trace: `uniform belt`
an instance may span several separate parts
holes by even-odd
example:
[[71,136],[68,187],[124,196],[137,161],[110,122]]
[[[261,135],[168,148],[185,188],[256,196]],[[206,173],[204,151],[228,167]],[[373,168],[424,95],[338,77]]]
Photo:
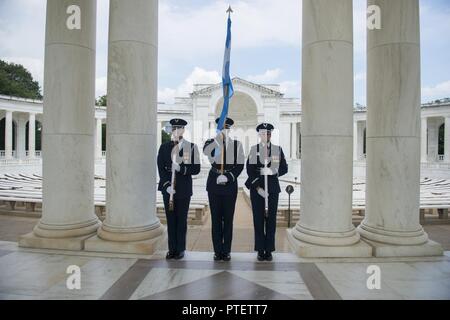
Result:
[[[222,171],[216,168],[212,167],[211,166],[211,171],[213,171],[213,172],[218,174],[222,174]],[[227,174],[225,173],[231,172],[231,170],[223,170],[223,174]]]

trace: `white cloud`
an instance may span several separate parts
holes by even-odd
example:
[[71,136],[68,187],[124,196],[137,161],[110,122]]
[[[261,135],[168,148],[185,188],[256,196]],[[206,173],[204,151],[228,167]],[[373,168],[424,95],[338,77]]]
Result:
[[[208,2],[205,6],[180,7],[175,5],[175,1],[163,0],[160,4],[159,29],[160,41],[159,46],[162,57],[169,58],[173,57],[178,60],[191,60],[201,55],[220,54],[223,50],[226,31],[226,18],[225,11],[230,2],[221,0]],[[233,34],[232,42],[233,49],[244,48],[251,48],[268,45],[277,47],[281,44],[300,47],[301,39],[301,2],[297,0],[274,1],[270,0],[241,0],[232,3],[234,11],[232,18],[233,22],[232,26]]]
[[158,91],[158,101],[163,102],[169,103],[173,103],[175,97],[185,97],[192,92],[195,84],[215,84],[221,82],[221,77],[218,71],[208,71],[204,69],[199,67],[195,67],[194,69],[186,78],[176,89],[170,88],[163,88]]
[[295,81],[284,81],[280,83],[280,91],[288,98],[298,98],[300,97],[301,89],[301,85],[299,82]]
[[95,88],[95,97],[97,98],[106,94],[107,92],[107,77],[100,77],[96,79]]
[[422,89],[422,101],[427,102],[427,101],[450,97],[450,80],[438,84],[434,86],[424,87]]
[[176,89],[169,88],[166,88],[158,90],[158,102],[162,102],[170,104],[173,103],[176,95]]
[[[167,103],[169,104],[174,102],[175,97],[187,97],[189,93],[191,93],[195,84],[214,84],[222,82],[218,71],[209,71],[196,66],[194,69],[177,88],[163,88],[158,90],[158,101]],[[277,80],[282,72],[282,70],[278,68],[274,69],[268,70],[266,72],[260,75],[253,76],[249,76],[246,78],[250,81],[258,83],[265,83]],[[299,97],[300,93],[300,83],[296,81],[282,81],[280,84],[280,91],[288,97]]]
[[283,72],[282,68],[271,69],[267,70],[263,73],[258,75],[251,75],[247,77],[247,80],[253,82],[260,84],[274,84],[279,83],[280,87],[280,91],[285,94],[286,97],[291,97],[296,98],[300,97],[301,87],[299,82],[294,80],[282,81],[280,83],[280,78]]
[[247,77],[247,80],[257,83],[261,84],[266,83],[271,83],[278,80],[282,72],[283,71],[279,68],[275,68],[277,69],[270,69],[265,72],[265,73],[257,75],[251,75]]

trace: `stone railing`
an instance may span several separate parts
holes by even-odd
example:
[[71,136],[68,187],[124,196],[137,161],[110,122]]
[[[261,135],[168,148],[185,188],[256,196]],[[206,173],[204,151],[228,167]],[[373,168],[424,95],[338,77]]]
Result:
[[0,166],[13,165],[36,165],[41,164],[42,160],[43,159],[38,158],[32,159],[21,159],[13,158],[11,159],[0,159]]
[[[42,151],[38,150],[36,151],[35,152],[35,158],[41,158],[42,156]],[[4,150],[0,150],[0,159],[4,159],[6,156],[6,151]],[[12,153],[12,157],[15,158],[16,158],[17,154],[16,150],[13,150]],[[27,157],[29,156],[29,151],[25,151],[26,158]]]

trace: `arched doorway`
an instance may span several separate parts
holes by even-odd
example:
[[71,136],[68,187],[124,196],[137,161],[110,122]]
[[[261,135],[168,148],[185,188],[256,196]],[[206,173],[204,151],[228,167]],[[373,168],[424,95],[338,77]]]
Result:
[[[243,144],[245,154],[248,155],[251,146],[257,143],[257,137],[255,129],[258,123],[257,112],[257,106],[254,100],[247,94],[242,92],[236,91],[233,96],[229,108],[228,117],[233,119],[235,123],[231,133],[232,136]],[[221,98],[216,105],[215,114],[216,118],[219,117],[222,110],[223,102],[223,98]]]

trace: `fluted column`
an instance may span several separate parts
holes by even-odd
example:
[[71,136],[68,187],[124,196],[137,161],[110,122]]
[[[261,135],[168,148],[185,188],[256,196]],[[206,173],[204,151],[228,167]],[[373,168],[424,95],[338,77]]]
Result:
[[428,153],[427,157],[429,162],[437,162],[438,160],[439,135],[438,118],[434,117],[430,117],[427,122],[428,134],[427,142],[428,140]]
[[353,124],[353,159],[354,161],[358,161],[359,160],[358,153],[358,121],[354,121]]
[[22,116],[20,116],[17,120],[17,131],[16,148],[17,158],[23,160],[26,158],[26,120],[27,119]]
[[428,137],[427,134],[428,130],[427,125],[428,120],[426,117],[421,119],[421,162],[427,162],[428,160],[427,141]]
[[30,113],[29,115],[29,119],[28,144],[28,158],[31,159],[35,158],[35,132],[36,128],[35,126],[36,116],[34,113]]
[[161,121],[158,121],[157,124],[157,150],[159,150],[159,148],[162,143],[162,125]]
[[421,89],[420,74],[420,53],[419,0],[369,0],[369,5],[378,5],[382,11],[382,29],[368,31],[368,67],[367,164],[366,215],[358,230],[363,238],[373,246],[375,256],[416,256],[442,254],[440,246],[430,241],[419,222],[419,202],[421,125],[420,118]]
[[362,242],[352,223],[352,185],[353,163],[353,23],[352,0],[303,0],[303,9],[302,120],[301,134],[302,146],[300,219],[296,226],[288,231],[288,238],[294,251],[301,256],[310,257],[350,257],[371,255],[371,248]]
[[297,139],[298,135],[297,130],[297,124],[298,123],[294,122],[292,123],[291,124],[292,143],[292,157],[293,159],[297,159],[297,154],[298,146]]
[[108,115],[107,120],[106,197],[107,203],[105,220],[98,232],[98,238],[90,239],[86,244],[86,250],[135,253],[153,253],[164,231],[156,214],[156,192],[157,100],[158,0],[111,0],[110,5],[108,75]]
[[6,111],[5,120],[5,159],[12,159],[13,137],[13,122],[12,118],[13,112],[8,110]]
[[96,137],[95,154],[95,158],[97,159],[101,159],[102,157],[102,120],[101,118],[97,118],[96,121]]
[[[31,234],[22,237],[19,244],[23,246],[83,250],[85,239],[95,233],[100,223],[94,212],[94,128],[95,53],[96,43],[96,0],[48,0],[47,4],[44,82],[43,123],[43,201],[42,218]],[[80,28],[78,28],[76,21],[79,17]]]

